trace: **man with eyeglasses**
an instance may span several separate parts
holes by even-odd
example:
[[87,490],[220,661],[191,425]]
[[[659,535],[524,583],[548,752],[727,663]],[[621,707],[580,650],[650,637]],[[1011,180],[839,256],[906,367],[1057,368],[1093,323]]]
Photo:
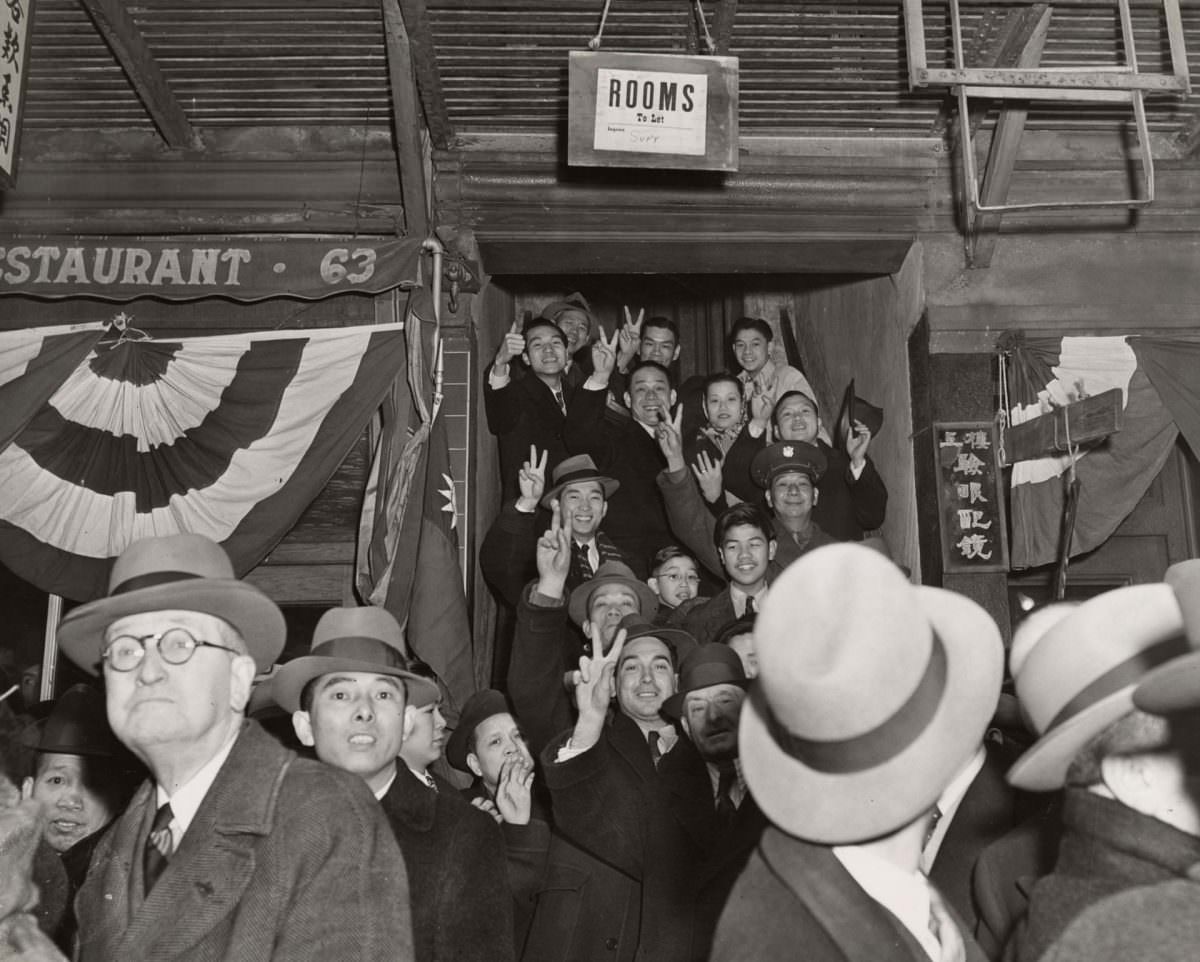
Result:
[[318,762],[300,759],[244,716],[254,676],[270,667],[283,648],[286,630],[281,610],[263,593],[236,578],[226,552],[205,536],[185,534],[135,541],[114,563],[107,596],[72,610],[59,628],[59,647],[80,668],[94,674],[103,663],[108,719],[115,735],[147,766],[151,776],[97,847],[76,903],[79,931],[77,960],[146,959],[413,959],[409,892],[403,859],[377,803],[361,779]]

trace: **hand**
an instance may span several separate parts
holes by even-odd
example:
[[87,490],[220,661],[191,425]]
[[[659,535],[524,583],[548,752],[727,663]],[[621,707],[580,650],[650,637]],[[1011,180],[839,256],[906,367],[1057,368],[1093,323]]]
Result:
[[655,430],[655,436],[667,462],[667,471],[674,472],[686,468],[682,450],[681,427],[683,413],[681,404],[671,420],[661,420]]
[[593,376],[606,385],[615,367],[617,346],[619,338],[619,332],[615,330],[610,341],[607,337],[602,326],[598,337],[592,346]]
[[564,528],[561,509],[558,499],[553,499],[552,504],[552,515],[550,528],[539,538],[536,548],[536,560],[539,577],[538,591],[549,598],[558,598],[562,597],[570,565],[570,539],[568,531]]
[[760,429],[755,433],[760,435],[769,423],[773,409],[773,401],[770,395],[753,388],[750,406],[752,423],[756,424]]
[[624,309],[625,323],[619,333],[620,347],[617,359],[618,366],[622,371],[626,370],[629,363],[637,353],[640,343],[642,325],[644,317],[644,308],[640,309],[636,321],[632,320],[629,309],[626,305]]
[[483,797],[476,797],[470,800],[472,805],[491,816],[497,823],[503,823],[504,819],[501,813],[494,802],[490,799]]
[[711,503],[717,502],[720,498],[723,491],[723,460],[711,458],[706,450],[699,453],[697,461],[692,467],[692,471],[696,478],[705,500]]
[[602,649],[601,631],[593,631],[591,640],[592,656],[580,656],[579,668],[573,675],[576,703],[579,713],[576,729],[576,734],[582,729],[595,733],[595,739],[585,746],[580,741],[589,742],[587,738],[579,739],[572,735],[572,747],[584,748],[598,740],[609,705],[615,694],[615,670],[628,633],[622,628],[617,633],[607,654]]
[[518,478],[520,495],[515,506],[522,512],[529,513],[535,510],[544,492],[545,486],[545,473],[548,455],[548,450],[542,452],[540,459],[535,445],[531,445],[528,460],[522,464]]
[[497,351],[493,364],[493,370],[500,375],[507,373],[508,366],[513,358],[523,353],[525,349],[525,341],[521,331],[522,326],[520,320],[514,320],[513,325],[506,334]]
[[855,420],[846,439],[846,449],[852,468],[859,469],[865,464],[867,449],[872,437],[870,430],[862,421]]
[[510,824],[525,825],[530,821],[532,807],[532,786],[535,774],[532,762],[524,756],[514,756],[505,760],[500,771],[495,802],[503,821]]

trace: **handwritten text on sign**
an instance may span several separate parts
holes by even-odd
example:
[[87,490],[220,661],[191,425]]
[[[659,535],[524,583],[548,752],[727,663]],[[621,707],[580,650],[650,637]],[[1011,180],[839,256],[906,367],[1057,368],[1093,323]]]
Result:
[[594,149],[604,150],[703,156],[706,150],[706,141],[708,78],[705,74],[657,72],[602,68],[597,73]]
[[26,50],[31,13],[29,0],[1,0],[0,5],[0,176],[0,182],[11,177],[15,169],[22,97],[24,89],[24,72],[27,61]]
[[1002,494],[999,485],[993,425],[987,422],[936,425],[940,520],[945,570],[1007,570],[1006,527]]

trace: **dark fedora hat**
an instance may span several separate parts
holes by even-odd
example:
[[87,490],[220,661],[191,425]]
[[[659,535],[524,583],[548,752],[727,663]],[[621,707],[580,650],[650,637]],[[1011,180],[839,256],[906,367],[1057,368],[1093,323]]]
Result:
[[107,721],[105,695],[87,684],[77,684],[67,689],[52,703],[47,716],[29,726],[22,734],[21,741],[28,747],[40,752],[63,754],[111,757],[122,753]]
[[377,606],[332,608],[324,613],[314,629],[310,654],[284,663],[271,678],[271,689],[275,702],[288,713],[299,710],[301,693],[308,682],[323,675],[335,672],[364,672],[393,676],[404,680],[408,704],[419,707],[438,701],[441,693],[435,683],[410,671],[403,633],[398,621],[386,610]]
[[259,589],[235,577],[231,561],[222,546],[204,535],[186,533],[135,540],[116,558],[109,580],[108,596],[76,607],[64,617],[57,634],[59,647],[77,666],[94,675],[99,671],[105,629],[117,619],[136,613],[172,609],[200,612],[225,620],[239,632],[260,672],[266,671],[282,651],[286,635],[286,624],[278,605]]
[[623,617],[618,626],[618,631],[626,631],[625,646],[642,637],[653,637],[663,642],[672,650],[677,668],[696,648],[697,643],[694,637],[683,629],[651,624],[644,614],[632,613]]
[[553,486],[543,496],[540,503],[544,507],[549,508],[553,499],[559,498],[563,490],[571,484],[592,481],[600,483],[607,501],[619,487],[619,482],[615,479],[599,472],[592,458],[588,455],[583,454],[566,458],[555,467],[552,473]]
[[571,620],[581,627],[588,618],[591,598],[597,590],[610,585],[621,585],[629,588],[639,601],[642,618],[651,621],[658,610],[658,598],[646,582],[639,580],[631,569],[620,561],[604,561],[598,568],[592,578],[576,587],[571,593],[568,604],[568,612]]
[[469,697],[463,707],[459,721],[446,742],[445,755],[447,762],[456,769],[465,772],[469,771],[467,763],[468,745],[476,727],[485,720],[499,714],[513,714],[504,694],[497,690],[488,688],[478,691]]
[[756,453],[751,463],[751,477],[755,484],[764,489],[769,488],[777,476],[787,473],[799,472],[807,475],[814,485],[819,482],[827,467],[827,458],[816,444],[799,441],[781,441],[765,446]]
[[844,445],[855,421],[861,421],[871,433],[872,439],[879,434],[884,418],[884,410],[864,400],[855,393],[855,381],[852,377],[844,391],[837,422],[836,438]]
[[663,712],[674,718],[680,718],[687,694],[718,684],[731,684],[746,690],[749,685],[740,657],[725,644],[713,642],[694,648],[684,659],[679,668],[679,681],[676,692],[663,703]]

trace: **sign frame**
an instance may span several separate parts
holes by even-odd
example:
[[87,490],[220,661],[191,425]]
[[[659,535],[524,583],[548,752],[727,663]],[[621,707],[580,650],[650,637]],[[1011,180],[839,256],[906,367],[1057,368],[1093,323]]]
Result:
[[[739,131],[738,124],[738,61],[736,57],[589,51],[569,51],[568,131],[567,162],[569,166],[737,171]],[[620,76],[662,75],[652,92],[653,106],[646,109],[641,102],[632,110],[621,111],[628,119],[613,125],[598,117],[598,89],[601,70]],[[703,129],[698,131],[703,141],[702,153],[694,149],[672,151],[671,125],[658,126],[673,115],[683,121],[685,110],[678,88],[687,76],[702,78],[705,112]],[[597,139],[623,141],[633,145],[630,149],[597,145]],[[697,134],[698,118],[686,118],[688,130]]]
[[[998,432],[994,421],[934,421],[934,469],[937,488],[938,522],[943,572],[958,574],[1009,572],[1009,547],[1004,482],[998,454]],[[979,473],[981,486],[976,493],[967,477],[957,466],[964,446],[982,464],[970,466]],[[990,451],[957,439],[956,435],[976,435],[980,432],[986,434]],[[979,551],[975,557],[964,560],[959,538],[984,538],[984,540],[968,547]],[[968,496],[959,495],[960,485],[968,485]],[[963,527],[963,516],[968,518],[968,528]],[[987,508],[970,507],[977,504],[987,504]],[[984,546],[991,548],[984,557]],[[975,501],[975,493],[984,496]]]
[[[34,10],[37,0],[8,0],[0,5],[0,96],[6,94],[11,107],[0,97],[0,190],[15,189],[20,150],[20,141],[29,68],[30,37],[32,37]],[[8,73],[9,68],[15,69],[15,74]],[[14,19],[13,10],[20,12]]]

